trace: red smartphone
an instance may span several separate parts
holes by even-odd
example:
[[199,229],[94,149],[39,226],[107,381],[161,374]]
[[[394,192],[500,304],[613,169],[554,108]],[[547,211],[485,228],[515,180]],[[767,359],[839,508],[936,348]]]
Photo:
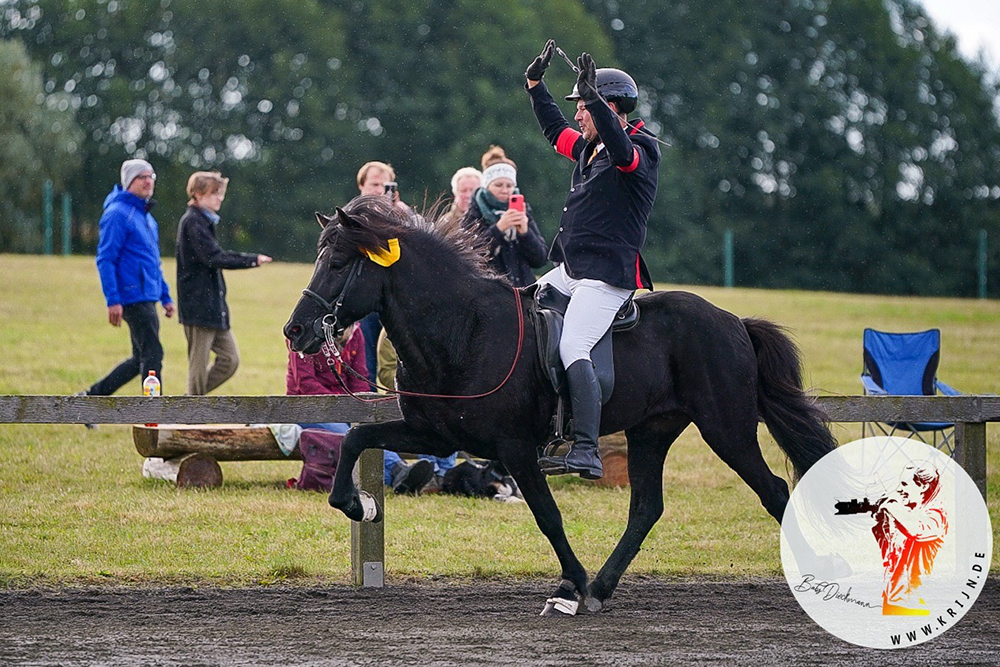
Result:
[[509,201],[509,208],[512,210],[517,210],[525,213],[525,202],[523,194],[511,194]]

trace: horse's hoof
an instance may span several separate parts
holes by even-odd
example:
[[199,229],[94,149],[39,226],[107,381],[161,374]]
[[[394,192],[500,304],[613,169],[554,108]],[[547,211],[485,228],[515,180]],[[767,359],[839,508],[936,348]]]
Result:
[[553,597],[548,599],[540,615],[543,616],[575,616],[579,608],[579,601],[559,597]]
[[593,597],[588,597],[585,601],[585,607],[588,613],[599,613],[604,611],[604,606],[602,601]]
[[374,496],[363,490],[359,492],[359,501],[363,512],[360,521],[365,522],[377,523],[382,521],[383,517],[383,512]]

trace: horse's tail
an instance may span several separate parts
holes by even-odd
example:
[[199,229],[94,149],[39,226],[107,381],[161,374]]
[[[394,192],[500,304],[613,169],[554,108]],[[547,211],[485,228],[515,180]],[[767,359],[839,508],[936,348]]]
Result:
[[809,468],[827,453],[836,448],[837,442],[828,428],[826,414],[803,392],[799,351],[791,339],[778,325],[765,320],[746,318],[742,321],[749,335],[757,358],[758,380],[758,408],[761,416],[780,447],[791,460],[797,478],[801,478]]

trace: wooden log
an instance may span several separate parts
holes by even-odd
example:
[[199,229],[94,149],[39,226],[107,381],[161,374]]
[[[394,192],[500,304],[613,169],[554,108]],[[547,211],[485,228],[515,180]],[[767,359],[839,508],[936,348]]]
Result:
[[598,486],[611,487],[624,487],[629,486],[627,443],[623,431],[605,436],[599,438],[599,447],[603,469],[603,477],[595,482]]
[[178,488],[216,488],[222,485],[223,479],[221,467],[215,459],[203,453],[191,453],[180,458],[176,484]]
[[154,427],[135,425],[132,430],[133,440],[138,452],[143,456],[170,459],[191,453],[202,453],[218,461],[285,460],[302,460],[297,448],[288,456],[281,451],[269,428],[230,424],[214,425],[161,425]]

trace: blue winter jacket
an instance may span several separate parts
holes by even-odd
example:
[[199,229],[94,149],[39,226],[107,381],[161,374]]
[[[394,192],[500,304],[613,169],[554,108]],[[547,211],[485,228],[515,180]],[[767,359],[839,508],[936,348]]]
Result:
[[116,184],[104,203],[104,211],[99,224],[99,239],[96,262],[106,300],[108,306],[160,301],[165,305],[172,302],[168,286],[163,274],[160,253],[157,222],[147,210],[148,202],[122,188]]

